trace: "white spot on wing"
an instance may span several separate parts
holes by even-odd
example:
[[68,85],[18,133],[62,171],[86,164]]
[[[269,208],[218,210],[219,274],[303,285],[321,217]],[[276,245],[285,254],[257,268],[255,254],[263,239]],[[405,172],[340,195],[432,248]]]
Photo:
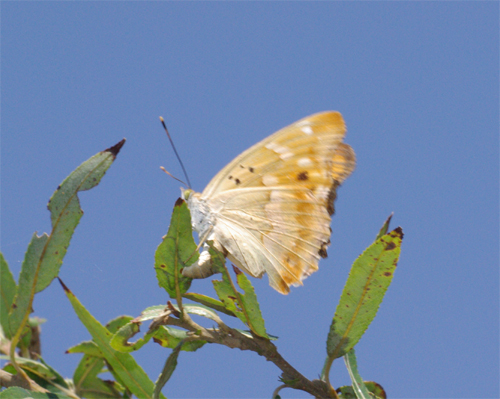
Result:
[[278,179],[274,176],[270,175],[264,175],[262,180],[264,185],[269,186],[274,186],[278,183]]
[[300,158],[297,162],[298,166],[302,167],[306,167],[312,165],[312,162],[310,158],[306,157],[302,158]]
[[307,134],[310,135],[314,132],[313,131],[311,127],[312,126],[305,126],[301,128],[302,131]]
[[266,149],[267,148],[273,151],[279,155],[281,159],[285,160],[293,156],[293,154],[287,147],[271,142],[266,145]]
[[316,198],[323,199],[327,198],[330,190],[329,189],[328,187],[322,185],[318,185],[314,190],[314,194]]

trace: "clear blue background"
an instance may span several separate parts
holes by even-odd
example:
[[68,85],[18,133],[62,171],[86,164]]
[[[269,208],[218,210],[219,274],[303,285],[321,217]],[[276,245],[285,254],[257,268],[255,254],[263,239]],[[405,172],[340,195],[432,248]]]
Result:
[[[498,251],[499,9],[498,2],[469,2],[2,2],[1,16],[1,140],[1,248],[17,278],[26,247],[34,231],[51,231],[46,203],[60,182],[85,159],[127,137],[127,143],[98,188],[80,195],[84,213],[61,269],[61,278],[98,320],[104,323],[120,314],[138,315],[147,306],[166,303],[167,295],[157,284],[153,267],[154,251],[168,227],[172,207],[179,194],[179,184],[159,170],[160,164],[182,179],[182,174],[157,117],[163,114],[198,192],[233,157],[274,131],[312,113],[330,109],[341,111],[349,128],[346,141],[357,151],[358,168],[339,191],[329,259],[320,262],[320,270],[285,297],[270,289],[266,278],[254,281],[269,332],[280,337],[277,346],[285,358],[308,378],[317,378],[324,362],[326,334],[352,261],[370,244],[386,217],[394,211],[393,226],[401,225],[406,233],[397,273],[377,317],[357,347],[360,372],[365,379],[380,382],[391,398],[499,398],[499,255]],[[268,398],[278,383],[279,369],[255,354],[210,344],[195,353],[181,353],[177,370],[163,392],[170,398]],[[63,354],[67,348],[90,337],[73,312],[59,284],[54,283],[34,300],[35,315],[49,319],[43,326],[43,357],[69,378],[81,356]],[[155,381],[170,351],[152,343],[137,353],[137,360]],[[337,387],[350,382],[341,359],[334,364],[331,380]],[[212,295],[211,282],[195,282],[191,290]],[[282,397],[295,398],[307,396],[299,391],[285,390]]]

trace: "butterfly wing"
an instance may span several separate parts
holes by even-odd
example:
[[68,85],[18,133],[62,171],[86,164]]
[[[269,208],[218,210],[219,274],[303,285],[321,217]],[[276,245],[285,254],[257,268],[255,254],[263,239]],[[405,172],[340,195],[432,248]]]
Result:
[[342,142],[345,132],[345,124],[339,112],[323,112],[305,118],[277,132],[244,152],[218,173],[201,194],[215,217],[214,234],[216,240],[228,253],[228,258],[252,276],[261,277],[264,272],[268,273],[271,286],[283,294],[289,293],[289,285],[301,284],[301,280],[317,270],[319,257],[326,257],[326,248],[330,241],[330,215],[334,213],[333,203],[338,185],[350,175],[355,165],[355,156],[352,148]]

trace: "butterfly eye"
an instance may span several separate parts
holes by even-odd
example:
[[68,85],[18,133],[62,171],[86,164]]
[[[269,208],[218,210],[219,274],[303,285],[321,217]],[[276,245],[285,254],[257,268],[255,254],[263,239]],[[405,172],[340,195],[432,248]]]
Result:
[[181,197],[185,200],[187,201],[192,194],[193,194],[193,190],[189,189],[183,189],[181,186]]

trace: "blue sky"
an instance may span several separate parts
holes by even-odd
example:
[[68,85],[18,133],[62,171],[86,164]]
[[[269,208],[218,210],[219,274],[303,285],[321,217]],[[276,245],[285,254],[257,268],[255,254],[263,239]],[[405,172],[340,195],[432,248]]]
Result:
[[[17,277],[32,232],[50,231],[47,202],[58,184],[85,159],[127,137],[127,143],[99,187],[80,195],[84,215],[76,231],[61,270],[61,278],[96,318],[104,323],[120,314],[138,315],[145,307],[165,303],[168,296],[157,284],[153,267],[155,249],[167,230],[173,204],[179,195],[179,184],[160,171],[161,164],[178,177],[183,177],[157,117],[164,116],[196,190],[201,191],[213,176],[236,155],[273,132],[309,114],[330,109],[342,112],[348,128],[346,141],[356,150],[357,170],[338,191],[329,258],[320,262],[320,270],[285,297],[268,287],[267,276],[254,282],[269,333],[280,337],[277,346],[285,358],[308,378],[317,378],[324,362],[326,334],[352,261],[370,244],[386,217],[394,211],[393,225],[404,228],[405,238],[397,273],[375,320],[357,347],[358,364],[362,377],[382,383],[391,398],[493,398],[499,396],[499,164],[499,6],[496,2],[1,2],[1,249]],[[163,391],[169,398],[270,397],[281,371],[257,355],[210,344],[195,353],[181,353],[177,370]],[[90,337],[73,312],[59,285],[54,283],[34,300],[35,315],[49,319],[43,326],[43,354],[46,361],[69,378],[80,356],[64,354],[65,349]],[[137,359],[154,381],[170,351],[151,343],[137,354]],[[349,383],[342,360],[333,365],[331,381],[337,386]],[[210,281],[195,282],[192,291],[213,295]],[[301,392],[286,390],[283,398],[305,397]]]

